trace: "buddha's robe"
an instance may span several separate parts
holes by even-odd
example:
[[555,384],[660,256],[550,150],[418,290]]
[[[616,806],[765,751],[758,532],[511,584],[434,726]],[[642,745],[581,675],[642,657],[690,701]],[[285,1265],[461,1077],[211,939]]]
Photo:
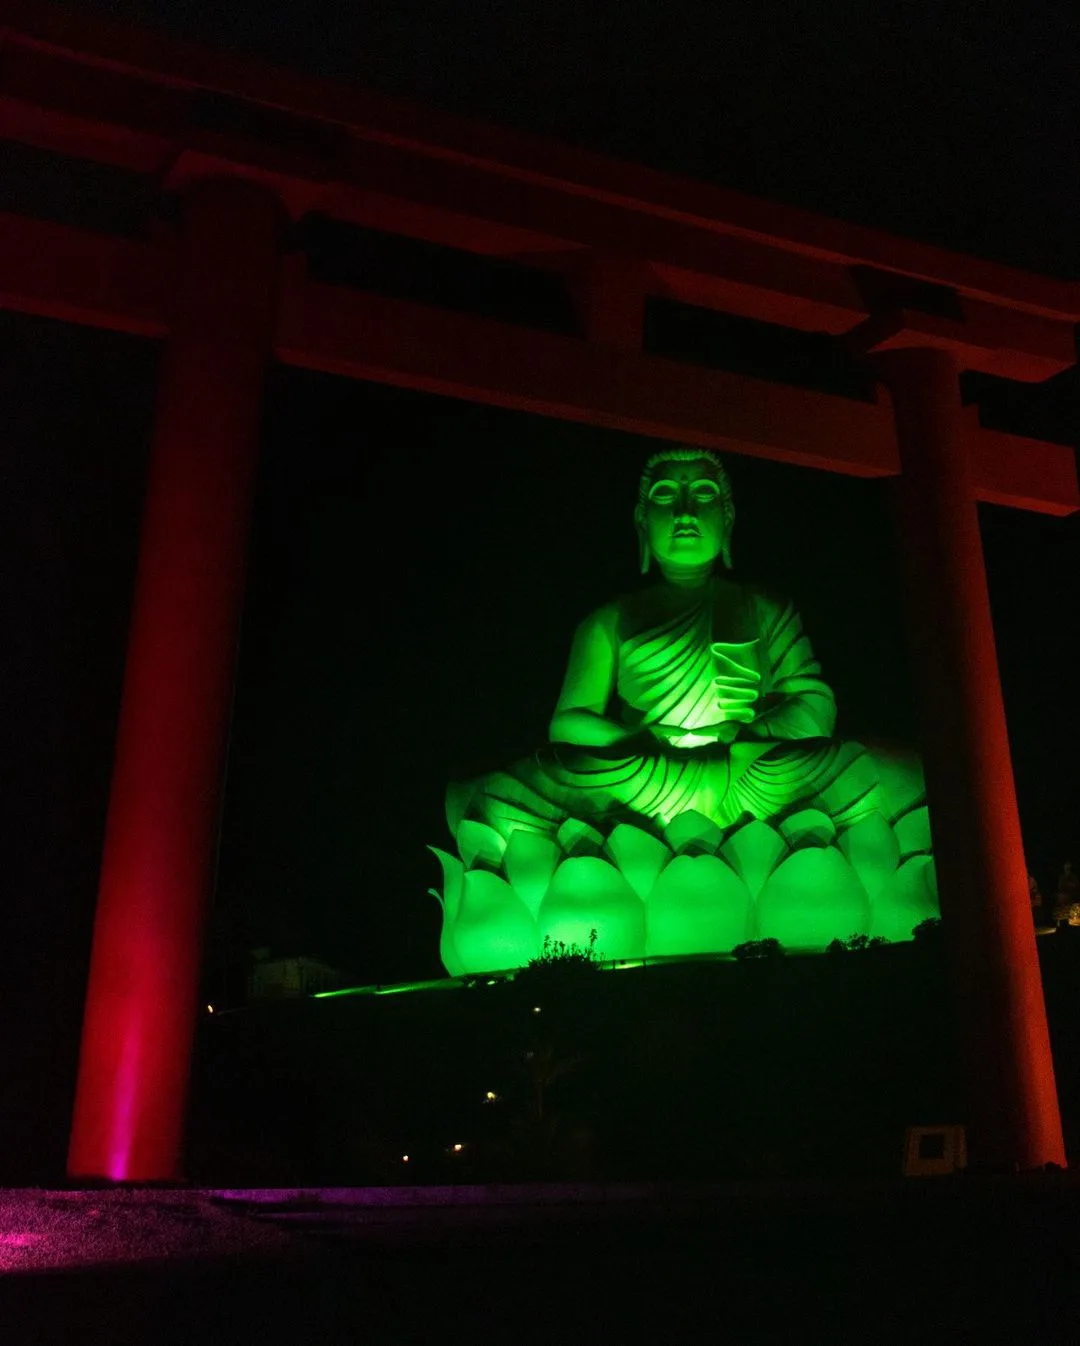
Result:
[[[639,732],[630,740],[610,749],[555,743],[510,768],[450,788],[446,807],[452,831],[465,816],[483,819],[505,837],[518,828],[552,833],[569,817],[593,821],[643,815],[662,824],[692,808],[726,827],[747,816],[773,821],[798,807],[818,807],[844,828],[881,806],[875,758],[859,744],[833,740],[836,705],[795,609],[751,588],[743,588],[733,621],[729,603],[721,630],[711,587],[697,604],[666,621],[620,637],[617,648],[617,683],[608,716]],[[707,729],[732,719],[742,722],[738,739],[729,745],[717,741]],[[661,725],[680,727],[683,733],[661,738],[650,731]]]

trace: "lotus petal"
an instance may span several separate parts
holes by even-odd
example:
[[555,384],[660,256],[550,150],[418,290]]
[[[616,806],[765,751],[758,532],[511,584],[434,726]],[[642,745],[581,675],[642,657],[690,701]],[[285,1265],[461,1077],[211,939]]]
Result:
[[918,853],[929,853],[932,848],[929,814],[928,808],[923,804],[912,809],[896,820],[893,825],[902,856],[911,856]]
[[899,849],[893,829],[881,814],[874,813],[848,828],[839,840],[839,847],[851,865],[867,893],[873,906],[892,881],[899,861]]
[[645,936],[645,907],[626,879],[608,861],[587,856],[564,860],[557,870],[541,906],[538,920],[540,940],[550,936],[552,941],[588,947],[592,929],[597,930],[596,953],[605,960],[637,959],[644,956]]
[[571,817],[567,819],[559,829],[557,835],[557,841],[564,855],[569,856],[581,855],[594,856],[601,848],[604,840],[602,834],[587,823]]
[[809,808],[797,812],[784,819],[779,825],[779,830],[792,849],[808,846],[822,847],[831,845],[836,836],[836,829],[832,819],[820,810]]
[[671,850],[677,855],[689,851],[694,853],[714,855],[724,837],[720,827],[710,819],[695,810],[688,810],[675,816],[664,829],[664,838]]
[[522,901],[504,879],[485,870],[470,870],[464,874],[464,889],[459,915],[450,928],[451,938],[463,971],[469,973],[497,971],[525,966],[538,952],[536,925]]
[[511,834],[504,857],[504,865],[507,876],[515,892],[523,902],[530,914],[535,918],[560,858],[560,848],[554,839],[546,834],[518,829]]
[[896,941],[911,940],[913,928],[923,920],[940,915],[937,893],[936,874],[932,858],[923,854],[906,860],[895,873],[890,884],[873,905],[872,933]]
[[453,977],[460,976],[465,972],[465,968],[457,952],[452,935],[452,927],[446,916],[446,907],[441,894],[434,888],[429,888],[429,893],[439,902],[443,912],[443,920],[440,938],[440,957],[449,975]]
[[681,855],[674,859],[658,879],[646,907],[646,956],[706,953],[726,951],[748,938],[752,906],[751,894],[743,881],[721,860],[712,855],[697,856]]
[[605,852],[629,883],[639,898],[644,901],[648,899],[658,875],[672,857],[668,847],[656,837],[630,824],[622,823],[615,827],[607,840]]
[[822,949],[834,939],[869,932],[871,916],[869,898],[854,872],[837,848],[805,848],[791,854],[768,879],[758,900],[757,919],[758,937],[775,938],[789,949]]
[[427,847],[440,861],[443,874],[443,890],[441,898],[446,919],[452,923],[458,917],[463,889],[464,875],[464,866],[458,858],[434,846]]
[[742,826],[725,840],[720,850],[721,856],[743,880],[752,895],[756,897],[779,862],[788,853],[788,846],[782,836],[765,822],[758,820],[752,820]]
[[484,823],[477,820],[465,819],[459,825],[456,839],[460,855],[467,869],[471,869],[478,863],[485,867],[496,871],[500,866],[506,845],[505,841],[495,829]]

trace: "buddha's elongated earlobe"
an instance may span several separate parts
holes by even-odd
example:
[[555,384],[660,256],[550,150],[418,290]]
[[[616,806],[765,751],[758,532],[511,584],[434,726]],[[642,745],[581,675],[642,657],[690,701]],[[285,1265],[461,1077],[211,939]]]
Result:
[[640,574],[644,575],[649,572],[652,562],[651,550],[648,543],[643,507],[640,504],[634,513],[634,523],[638,537]]
[[645,535],[644,530],[639,530],[639,551],[640,573],[644,575],[648,574],[652,563],[652,559],[651,550]]
[[732,541],[735,513],[730,491],[730,485],[725,478],[722,487],[723,509],[723,538],[720,551],[720,559],[725,569],[729,571],[733,568],[732,555]]

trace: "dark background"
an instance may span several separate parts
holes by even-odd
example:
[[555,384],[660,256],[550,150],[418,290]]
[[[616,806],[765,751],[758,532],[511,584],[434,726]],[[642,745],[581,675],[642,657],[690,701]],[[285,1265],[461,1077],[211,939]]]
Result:
[[[626,436],[277,368],[269,379],[248,595],[242,637],[211,947],[219,965],[257,945],[326,957],[358,982],[437,975],[436,865],[423,846],[446,841],[440,803],[445,780],[511,759],[543,739],[574,623],[594,605],[636,582],[631,513],[640,463],[655,445]],[[1022,13],[1015,6],[622,4],[610,10],[565,4],[173,5],[98,2],[81,6],[218,44],[1051,274],[1076,276],[1080,178],[1076,156],[1078,35],[1066,6]],[[3,494],[5,884],[9,934],[4,1039],[9,1045],[0,1120],[16,1147],[44,1127],[62,1144],[94,899],[157,357],[154,344],[0,313],[0,392],[10,486]],[[744,459],[731,462],[738,515],[734,550],[741,571],[793,593],[838,694],[842,733],[908,736],[913,729],[889,539],[888,487]],[[1080,845],[1075,658],[1078,522],[984,508],[984,532],[1029,863],[1045,888]],[[138,229],[138,191],[27,164],[16,155],[4,208]],[[1079,383],[1071,372],[1033,390],[968,379],[987,423],[1075,444]],[[769,336],[721,323],[688,341],[695,357],[740,368],[758,337],[763,361],[791,362]],[[653,312],[654,342],[680,345],[663,315]],[[825,386],[843,374],[819,370],[809,379]]]

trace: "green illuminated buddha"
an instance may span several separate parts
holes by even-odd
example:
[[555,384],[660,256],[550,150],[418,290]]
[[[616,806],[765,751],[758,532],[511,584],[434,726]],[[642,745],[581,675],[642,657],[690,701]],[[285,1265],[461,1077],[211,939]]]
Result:
[[516,829],[555,832],[567,817],[602,819],[637,813],[663,824],[690,809],[727,828],[744,816],[770,821],[797,806],[820,809],[842,829],[881,808],[879,772],[873,756],[859,744],[833,740],[836,706],[794,607],[729,577],[734,509],[728,477],[715,455],[692,448],[659,452],[645,465],[635,517],[644,574],[656,564],[662,581],[604,606],[583,620],[575,635],[564,683],[550,727],[551,746],[526,761],[449,792],[448,817],[454,831],[463,816],[479,817],[506,838]]
[[449,787],[446,811],[459,856],[433,848],[443,868],[441,958],[453,975],[520,967],[541,951],[544,939],[585,944],[596,931],[598,952],[613,961],[724,952],[749,939],[776,938],[789,948],[813,950],[858,933],[908,940],[915,924],[939,911],[921,769],[912,757],[873,753],[859,743],[834,739],[836,704],[793,607],[730,575],[734,510],[728,478],[715,455],[700,450],[673,448],[656,454],[644,467],[635,515],[643,574],[657,567],[661,579],[588,615],[576,632],[547,747],[506,769]]

